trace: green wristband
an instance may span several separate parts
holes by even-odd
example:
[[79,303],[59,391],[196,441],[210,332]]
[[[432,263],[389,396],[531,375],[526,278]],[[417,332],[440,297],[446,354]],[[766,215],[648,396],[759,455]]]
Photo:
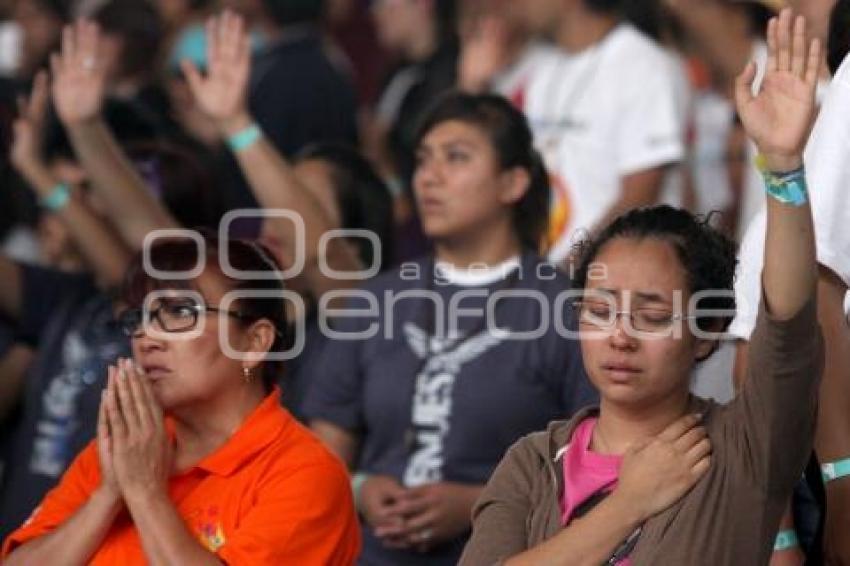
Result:
[[850,458],[846,458],[838,461],[822,464],[821,469],[824,483],[826,483],[850,476]]
[[262,133],[259,127],[255,124],[251,124],[242,130],[232,135],[227,138],[227,144],[234,153],[239,152],[249,147],[258,141],[262,137]]
[[360,503],[360,494],[363,484],[369,479],[370,475],[364,472],[357,472],[351,476],[351,486],[355,507],[359,511],[361,506]]
[[70,189],[68,185],[64,183],[58,183],[51,189],[50,193],[40,199],[40,205],[47,210],[51,212],[58,212],[66,206],[70,200]]
[[792,528],[787,530],[783,530],[777,533],[774,546],[774,552],[786,550],[799,546],[799,541],[796,533]]

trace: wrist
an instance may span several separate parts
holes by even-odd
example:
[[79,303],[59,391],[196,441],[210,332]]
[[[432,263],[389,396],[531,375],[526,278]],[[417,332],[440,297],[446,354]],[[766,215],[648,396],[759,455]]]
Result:
[[250,114],[244,111],[240,111],[240,112],[231,117],[217,121],[216,125],[223,138],[227,139],[251,126],[254,122]]
[[92,126],[100,122],[101,116],[99,112],[90,116],[66,120],[60,119],[62,124],[69,132],[80,129],[84,129]]
[[47,172],[47,167],[41,159],[36,156],[14,159],[12,164],[18,173],[37,190],[38,188],[38,182]]
[[770,173],[783,173],[793,171],[800,168],[803,164],[802,156],[798,154],[784,155],[778,154],[762,153],[764,166]]
[[147,505],[153,505],[159,502],[163,499],[168,500],[168,494],[164,485],[154,482],[150,483],[123,489],[122,488],[123,497],[129,507],[139,507]]
[[113,488],[101,484],[94,492],[91,499],[106,507],[113,508],[118,508],[122,503],[122,497],[120,492]]
[[364,484],[370,479],[370,475],[364,472],[357,472],[352,475],[350,480],[354,505],[356,510],[363,512],[362,498],[361,495]]
[[622,517],[630,528],[635,528],[642,524],[651,517],[651,513],[635,503],[635,498],[624,493],[618,485],[607,499],[611,505],[615,506],[617,516]]

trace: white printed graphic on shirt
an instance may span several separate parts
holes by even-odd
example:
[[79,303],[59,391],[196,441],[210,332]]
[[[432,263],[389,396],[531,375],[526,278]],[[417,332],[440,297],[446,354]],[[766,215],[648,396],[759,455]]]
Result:
[[451,415],[453,386],[462,366],[477,358],[506,339],[508,331],[486,329],[473,336],[451,335],[444,337],[432,337],[412,323],[406,323],[404,327],[404,334],[411,349],[420,359],[427,360],[416,380],[412,411],[412,423],[415,430],[415,451],[411,454],[403,478],[404,485],[412,487],[442,481],[443,449],[444,440],[449,431],[449,420]]
[[51,379],[42,396],[43,413],[37,423],[29,467],[30,473],[54,478],[58,478],[67,467],[74,455],[68,451],[68,445],[72,436],[80,427],[85,426],[85,419],[80,413],[83,409],[81,399],[85,389],[93,387],[102,377],[98,374],[105,362],[115,360],[122,352],[120,342],[100,344],[98,351],[93,351],[91,346],[83,338],[78,330],[74,329],[70,332],[63,345],[62,352],[62,370]]

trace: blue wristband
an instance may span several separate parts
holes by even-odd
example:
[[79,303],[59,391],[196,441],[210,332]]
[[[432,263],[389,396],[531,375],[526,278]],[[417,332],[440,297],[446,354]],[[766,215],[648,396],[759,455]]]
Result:
[[787,530],[783,530],[777,533],[773,550],[776,552],[785,550],[799,546],[799,541],[796,532],[792,529]]
[[255,124],[251,124],[251,125],[232,135],[227,138],[227,144],[234,153],[242,151],[255,143],[262,137],[262,133],[259,127]]
[[804,168],[802,166],[792,171],[781,173],[776,173],[768,170],[766,164],[765,158],[760,154],[756,159],[756,165],[763,177],[767,194],[781,203],[797,207],[804,205],[808,202],[807,188]]
[[68,185],[64,183],[58,183],[51,189],[50,193],[40,199],[40,205],[49,211],[53,212],[57,212],[66,206],[70,199],[70,189]]
[[822,464],[821,469],[824,483],[826,483],[850,476],[850,458],[846,458],[835,462],[827,463]]

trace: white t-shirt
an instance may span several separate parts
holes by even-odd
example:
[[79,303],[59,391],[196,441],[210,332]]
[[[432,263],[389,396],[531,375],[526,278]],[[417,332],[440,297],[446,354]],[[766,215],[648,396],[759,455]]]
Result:
[[[842,62],[825,95],[818,117],[806,147],[804,157],[809,195],[814,221],[818,261],[836,273],[850,287],[850,201],[847,196],[850,189],[850,56]],[[748,227],[739,252],[739,263],[736,284],[736,299],[739,303],[737,315],[730,328],[732,335],[747,340],[754,329],[761,287],[766,219],[765,209],[763,205]],[[845,311],[850,313],[850,298],[845,303]]]
[[729,136],[733,126],[734,108],[728,99],[713,91],[704,91],[695,97],[694,112],[694,136],[691,167],[696,200],[695,205],[695,213],[704,214],[725,209],[732,201],[732,194],[727,157]]
[[619,197],[622,176],[681,160],[684,153],[684,101],[678,100],[681,68],[667,52],[631,25],[623,22],[598,43],[578,53],[571,54],[557,48],[538,47],[528,54],[532,64],[525,61],[526,76],[514,81],[514,90],[500,90],[525,112],[534,133],[536,146],[542,153],[551,176],[553,194],[551,248],[550,257],[553,261],[561,261],[569,252],[578,230],[592,230]]

